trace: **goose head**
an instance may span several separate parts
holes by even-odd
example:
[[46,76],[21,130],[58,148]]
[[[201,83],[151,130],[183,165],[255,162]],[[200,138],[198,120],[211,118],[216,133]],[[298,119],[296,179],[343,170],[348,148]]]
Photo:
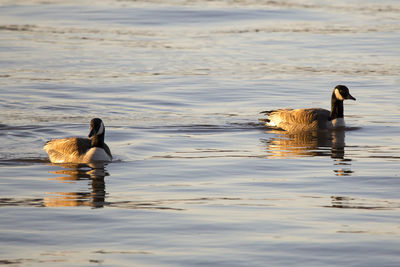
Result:
[[350,96],[349,90],[346,86],[342,85],[338,85],[334,88],[334,92],[333,95],[337,100],[341,101],[349,99],[352,100],[357,100],[351,94]]
[[90,138],[96,136],[104,135],[105,129],[104,125],[101,119],[99,118],[95,118],[91,120],[90,125],[90,131],[88,137]]

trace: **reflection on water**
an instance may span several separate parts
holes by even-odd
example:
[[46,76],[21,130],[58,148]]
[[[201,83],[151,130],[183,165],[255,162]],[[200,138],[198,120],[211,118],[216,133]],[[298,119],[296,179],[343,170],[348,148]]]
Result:
[[60,167],[63,169],[49,172],[58,176],[55,178],[51,178],[64,183],[74,183],[80,180],[87,180],[91,184],[87,191],[73,192],[46,192],[47,197],[22,198],[6,197],[0,198],[0,207],[15,206],[47,207],[90,206],[88,207],[99,208],[104,207],[106,194],[104,177],[109,176],[104,163],[87,164],[48,164],[51,165]]
[[57,164],[57,166],[61,166],[65,169],[50,172],[60,176],[54,179],[65,182],[80,180],[91,180],[91,190],[87,192],[48,192],[49,196],[44,198],[44,206],[49,207],[83,206],[89,206],[95,208],[99,208],[104,207],[106,193],[104,177],[110,175],[105,169],[105,163],[91,163],[87,165],[83,164],[66,164],[61,165]]
[[329,156],[334,159],[336,169],[334,171],[337,176],[342,176],[349,175],[353,172],[350,169],[351,163],[351,159],[345,158],[345,129],[337,129],[332,131],[317,131],[297,132],[293,133],[284,131],[275,130],[271,131],[277,135],[275,137],[268,139],[262,139],[261,141],[266,144],[268,154],[267,158],[287,158],[302,157],[325,156]]
[[102,163],[91,163],[87,164],[51,164],[49,165],[62,166],[64,169],[50,172],[58,176],[54,179],[59,181],[65,183],[81,180],[90,180],[91,187],[89,191],[85,192],[47,192],[47,196],[43,200],[43,207],[69,207],[86,206],[94,208],[102,208],[106,206],[128,209],[148,209],[171,210],[183,210],[180,208],[176,208],[165,205],[179,202],[185,202],[188,200],[160,200],[156,199],[146,200],[138,200],[106,201],[105,200],[107,193],[106,191],[104,177],[110,175],[105,168],[106,164]]

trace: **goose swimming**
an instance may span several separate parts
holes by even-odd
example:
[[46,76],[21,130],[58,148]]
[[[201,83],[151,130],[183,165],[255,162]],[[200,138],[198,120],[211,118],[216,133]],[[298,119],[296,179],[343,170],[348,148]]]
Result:
[[343,101],[348,99],[355,100],[357,99],[351,96],[347,87],[343,85],[337,85],[333,90],[331,98],[331,111],[325,109],[319,108],[295,109],[280,109],[260,112],[269,116],[266,120],[266,126],[270,126],[283,129],[284,130],[292,132],[336,128],[345,126],[344,119]]
[[75,137],[60,139],[52,139],[45,144],[43,148],[47,153],[51,162],[54,163],[80,163],[103,162],[108,162],[112,161],[112,157],[110,149],[104,142],[105,128],[102,120],[98,118],[93,118],[90,123],[90,131],[88,137],[90,138],[79,138]]

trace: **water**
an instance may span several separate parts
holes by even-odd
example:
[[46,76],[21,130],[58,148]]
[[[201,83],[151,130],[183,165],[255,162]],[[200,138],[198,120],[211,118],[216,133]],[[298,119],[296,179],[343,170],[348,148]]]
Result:
[[[309,0],[295,1],[167,1],[79,1],[4,1],[0,8],[0,83],[1,87],[0,118],[1,147],[0,152],[1,183],[0,192],[0,264],[12,266],[280,266],[400,266],[399,136],[400,6],[399,1],[337,1],[330,3]],[[357,101],[344,104],[348,130],[331,133],[287,134],[265,128],[258,121],[262,110],[286,107],[328,107],[331,89],[338,84],[346,84]],[[50,138],[88,135],[89,120],[100,116],[106,125],[106,140],[116,160],[102,168],[79,165],[51,165],[41,147]]]

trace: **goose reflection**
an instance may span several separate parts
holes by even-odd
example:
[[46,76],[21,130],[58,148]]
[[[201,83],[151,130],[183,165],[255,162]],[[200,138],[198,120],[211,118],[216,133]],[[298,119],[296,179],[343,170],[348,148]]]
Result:
[[293,132],[282,131],[276,130],[268,131],[268,133],[273,133],[277,135],[269,139],[263,139],[262,142],[266,144],[268,154],[267,158],[288,158],[303,157],[324,156],[328,156],[334,159],[336,169],[334,171],[336,176],[351,175],[351,159],[345,158],[345,129],[336,129],[329,131],[315,131]]
[[91,163],[89,164],[58,164],[55,166],[60,166],[64,169],[50,172],[60,176],[55,178],[56,180],[64,182],[69,182],[81,180],[86,180],[90,181],[90,187],[87,192],[47,192],[48,196],[44,198],[44,205],[47,207],[64,207],[89,206],[95,208],[100,208],[104,207],[106,194],[104,177],[110,175],[105,169],[105,163]]

